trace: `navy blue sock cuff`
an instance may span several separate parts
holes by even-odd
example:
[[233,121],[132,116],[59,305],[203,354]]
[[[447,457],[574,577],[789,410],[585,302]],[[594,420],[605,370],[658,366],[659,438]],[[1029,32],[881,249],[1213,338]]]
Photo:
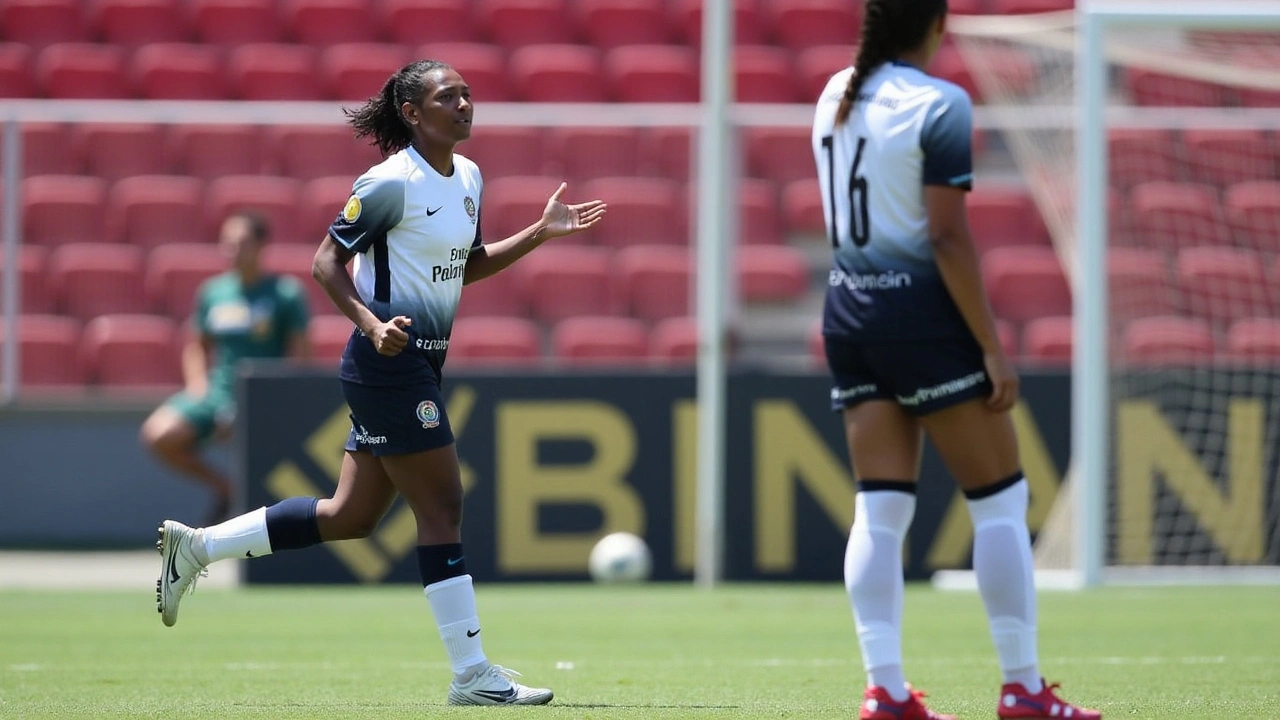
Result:
[[1021,469],[1013,474],[1013,475],[989,485],[979,488],[964,491],[965,497],[969,500],[977,500],[989,497],[999,493],[1011,487],[1024,479],[1024,475]]
[[421,580],[424,587],[455,577],[467,574],[466,560],[460,543],[417,546],[417,556]]
[[912,481],[879,480],[873,479],[867,479],[857,481],[857,491],[862,492],[885,491],[894,491],[901,492],[913,495],[917,495],[917,483]]
[[273,552],[310,547],[322,542],[316,516],[319,499],[307,497],[289,498],[267,508],[266,513],[266,523],[269,541]]

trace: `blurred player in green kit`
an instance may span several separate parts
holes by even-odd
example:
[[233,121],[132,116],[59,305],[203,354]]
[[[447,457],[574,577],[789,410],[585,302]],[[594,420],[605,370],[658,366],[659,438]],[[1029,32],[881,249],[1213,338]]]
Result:
[[304,288],[292,277],[267,274],[260,265],[260,252],[270,233],[266,221],[254,212],[236,212],[226,218],[221,227],[218,242],[232,268],[203,282],[196,295],[192,320],[192,332],[182,351],[183,390],[170,397],[141,425],[141,442],[169,467],[208,487],[214,496],[206,521],[216,524],[231,512],[232,488],[229,479],[200,455],[206,441],[228,439],[235,412],[234,388],[237,363],[243,359],[276,358],[306,358],[309,353],[306,331],[309,315]]

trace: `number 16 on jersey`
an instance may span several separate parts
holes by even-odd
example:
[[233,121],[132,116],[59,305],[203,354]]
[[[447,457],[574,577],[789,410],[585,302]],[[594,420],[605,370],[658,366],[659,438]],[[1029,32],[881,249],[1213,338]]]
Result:
[[865,137],[859,137],[849,175],[847,193],[843,195],[837,193],[836,185],[834,136],[828,135],[823,137],[821,143],[826,153],[827,174],[830,212],[830,238],[833,248],[840,248],[840,236],[837,219],[842,214],[849,218],[849,236],[856,247],[864,247],[869,241],[868,180],[859,173],[866,141]]

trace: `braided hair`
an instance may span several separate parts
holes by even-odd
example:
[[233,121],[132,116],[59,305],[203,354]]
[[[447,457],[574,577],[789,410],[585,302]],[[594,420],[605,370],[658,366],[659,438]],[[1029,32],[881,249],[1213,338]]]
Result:
[[854,69],[837,111],[835,121],[837,125],[843,124],[850,114],[866,79],[876,68],[921,45],[934,21],[947,13],[947,0],[867,0],[859,47],[854,58]]
[[353,127],[357,138],[371,137],[384,155],[390,155],[412,144],[413,134],[400,109],[403,103],[419,104],[426,93],[425,75],[430,71],[451,68],[448,64],[435,60],[420,60],[405,66],[388,78],[379,94],[371,98],[357,109],[344,109],[344,113]]

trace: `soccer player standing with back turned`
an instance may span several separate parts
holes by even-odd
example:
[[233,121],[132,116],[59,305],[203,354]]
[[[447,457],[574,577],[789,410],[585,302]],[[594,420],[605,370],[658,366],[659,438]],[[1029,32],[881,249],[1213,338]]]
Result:
[[841,412],[858,489],[855,518],[846,549],[844,573],[868,680],[860,720],[954,720],[930,710],[905,680],[901,659],[902,545],[914,513],[923,430],[965,494],[975,531],[973,562],[1004,680],[996,711],[1001,720],[1099,719],[1100,713],[1063,702],[1039,674],[1033,568],[1027,524],[1028,494],[1009,411],[1017,400],[1018,381],[999,344],[967,224],[965,193],[972,187],[972,103],[963,89],[922,72],[943,40],[946,0],[867,0],[861,42],[852,66],[833,75],[817,103],[812,139],[834,259],[824,310],[823,329],[828,363],[834,378],[833,407]]
[[[194,529],[167,519],[160,529],[161,575],[157,584],[158,608],[166,625],[176,624],[179,601],[208,564],[226,558],[255,557],[329,541],[368,537],[399,492],[417,519],[417,556],[422,583],[455,675],[446,698],[453,705],[546,704],[553,692],[518,684],[514,672],[488,662],[482,648],[474,592],[460,540],[463,497],[458,456],[440,388],[441,371],[462,286],[501,271],[548,239],[589,229],[602,219],[606,206],[599,200],[571,206],[563,203],[564,183],[550,196],[541,218],[511,238],[485,245],[479,229],[482,182],[477,165],[453,150],[470,136],[473,111],[469,89],[460,75],[445,63],[425,59],[404,67],[387,80],[380,94],[348,115],[358,137],[371,137],[388,158],[356,180],[351,197],[316,252],[313,273],[336,305],[356,325],[342,358],[340,377],[353,422],[336,491],[330,499],[291,498],[212,527]],[[354,281],[345,269],[354,258]]]

